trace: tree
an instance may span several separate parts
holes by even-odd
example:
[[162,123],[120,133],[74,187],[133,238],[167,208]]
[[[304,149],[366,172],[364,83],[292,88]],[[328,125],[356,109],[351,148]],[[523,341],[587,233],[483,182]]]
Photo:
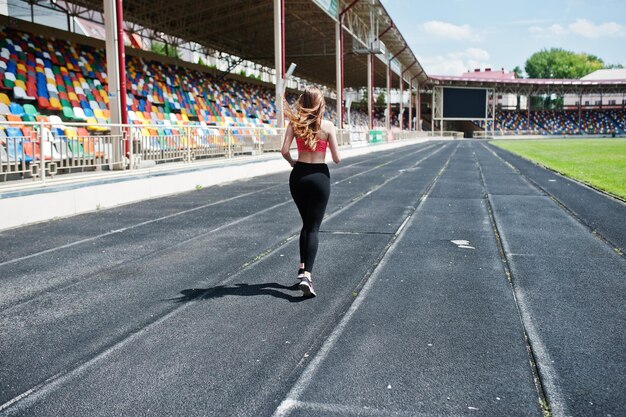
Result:
[[375,104],[379,106],[384,106],[386,103],[386,97],[384,92],[381,92],[378,96],[376,100]]
[[151,44],[150,50],[155,53],[166,56],[180,59],[180,55],[179,51],[177,47],[160,42],[154,40]]
[[514,73],[516,78],[523,78],[523,74],[521,68],[519,66],[515,66],[513,70],[513,74]]
[[625,67],[621,64],[607,64],[609,65],[605,65],[604,69],[622,69]]
[[551,48],[542,50],[533,54],[525,63],[525,70],[529,78],[551,78],[578,79],[594,71],[604,68],[604,62],[596,56],[584,53],[577,53],[559,48]]

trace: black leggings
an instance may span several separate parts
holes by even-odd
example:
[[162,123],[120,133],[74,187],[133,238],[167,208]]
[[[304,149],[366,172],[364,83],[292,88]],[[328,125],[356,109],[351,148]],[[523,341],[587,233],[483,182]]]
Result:
[[323,219],[330,193],[330,174],[326,164],[313,164],[297,162],[292,170],[289,181],[290,191],[299,211],[303,224],[299,239],[300,249],[300,262],[304,264],[306,271],[311,272],[313,267],[318,247],[318,232]]

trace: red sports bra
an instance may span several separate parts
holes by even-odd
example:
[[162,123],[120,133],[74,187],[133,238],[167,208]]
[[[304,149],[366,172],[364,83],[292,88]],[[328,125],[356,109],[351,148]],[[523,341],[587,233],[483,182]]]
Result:
[[318,140],[315,150],[311,150],[309,146],[307,146],[304,139],[300,138],[296,138],[297,150],[300,152],[320,152],[325,153],[328,145],[328,141],[324,140]]

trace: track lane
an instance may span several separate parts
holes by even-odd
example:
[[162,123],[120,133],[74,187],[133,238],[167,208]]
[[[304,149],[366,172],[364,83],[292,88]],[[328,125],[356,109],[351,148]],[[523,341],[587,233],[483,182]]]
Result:
[[[77,303],[84,307],[90,305],[90,300],[100,304],[106,309],[108,306],[102,299],[102,294],[106,294],[109,299],[117,300],[121,300],[123,305],[133,305],[134,311],[115,311],[114,318],[121,320],[128,316],[133,316],[134,318],[152,316],[148,321],[137,325],[127,324],[115,329],[114,333],[106,336],[105,339],[113,342],[123,340],[125,334],[133,334],[141,331],[145,324],[153,322],[158,319],[163,312],[155,311],[151,304],[155,303],[154,299],[158,297],[158,293],[168,293],[172,288],[173,283],[180,284],[186,282],[190,284],[194,283],[198,285],[205,283],[215,283],[216,280],[228,274],[224,269],[225,265],[214,265],[216,272],[207,272],[205,279],[198,281],[197,277],[187,279],[179,277],[180,272],[180,268],[172,267],[169,271],[158,268],[147,267],[143,268],[139,264],[139,268],[130,266],[117,271],[113,270],[95,277],[90,278],[91,282],[82,282],[70,289],[66,289],[66,292],[76,295],[78,301],[75,300],[68,305],[64,305],[67,300],[68,294],[61,293],[57,295],[52,294],[47,296],[47,300],[37,301],[39,310],[42,306],[46,306],[43,311],[38,312],[45,316],[45,311],[60,311],[65,312],[55,320],[51,317],[47,318],[43,323],[33,323],[27,326],[32,329],[41,328],[40,335],[46,331],[49,323],[57,322],[57,328],[76,328],[76,326],[97,329],[104,316],[96,311],[84,312],[79,313],[87,316],[92,317],[91,321],[82,322],[71,315],[70,310],[71,312]],[[214,237],[215,241],[219,241],[224,243],[231,242],[232,247],[237,248],[239,243],[239,251],[250,253],[250,251],[262,254],[268,250],[262,251],[257,242],[261,242],[269,236],[272,236],[272,241],[276,241],[278,236],[284,235],[284,232],[280,232],[271,229],[276,227],[275,217],[268,211],[264,219],[258,218],[244,229],[239,227],[231,230],[227,228],[223,230],[223,234]],[[57,361],[62,361],[62,356],[68,354],[62,350],[64,345],[72,346],[72,341],[63,340],[63,335],[59,335],[59,340],[47,344],[50,346],[57,346],[58,356],[47,356],[47,360],[36,360],[43,364],[52,358],[52,362]],[[71,337],[84,341],[80,345],[85,347],[89,351],[100,350],[95,346],[102,346],[102,340],[90,340],[82,336],[74,335]],[[158,260],[166,264],[170,261],[176,265],[176,259],[180,259],[182,255],[184,260],[185,253],[181,253],[174,250],[166,257],[162,257]],[[237,261],[237,257],[230,253],[219,252],[214,254],[215,258],[225,258],[225,264],[230,264]],[[199,241],[192,243],[195,245],[184,248],[191,253],[195,251],[203,250],[207,247],[206,242]],[[336,212],[343,211],[350,208],[349,204],[353,204],[359,201],[362,197],[358,195],[349,202],[342,202]],[[259,236],[252,239],[251,245],[241,247],[241,233],[249,233],[250,236]],[[193,258],[184,266],[189,268],[195,274],[198,268],[205,268],[201,262],[193,262]],[[68,355],[70,358],[65,359],[65,363],[72,363],[72,358],[77,364],[86,359],[80,359],[80,352],[73,352]],[[110,285],[115,279],[119,283],[126,283],[127,287],[122,287],[117,291],[114,287],[112,294],[107,294],[111,292]],[[150,270],[159,271],[159,275],[163,274],[163,277],[156,283],[150,275]],[[138,305],[134,306],[137,301],[137,294],[145,295],[148,300],[139,302]],[[31,355],[35,356],[36,350],[23,352],[25,355],[23,360],[27,360]],[[372,178],[365,182],[371,184],[379,172],[373,170],[371,172]],[[243,257],[239,265],[243,265],[251,261],[249,255]],[[21,317],[27,320],[29,313],[29,309],[25,308]],[[40,377],[46,373],[40,373],[35,362],[34,373]],[[133,275],[146,275],[146,279],[134,280]],[[396,162],[402,166],[402,160],[415,157],[410,155],[405,158],[399,158]],[[439,145],[431,150],[436,153],[446,145]],[[291,232],[286,234],[293,236],[294,228],[298,228],[295,219]],[[27,372],[29,368],[34,368],[26,362],[22,371]],[[385,184],[389,179],[378,178],[379,184]],[[18,347],[14,342],[11,346],[6,348],[10,351]],[[389,167],[386,172],[390,172],[397,171],[397,167]],[[14,362],[14,366],[18,369],[17,365],[21,360],[16,356],[17,363]],[[59,377],[63,376],[65,371],[62,370],[57,373]],[[14,333],[19,334],[16,328],[12,328],[10,333]],[[68,325],[61,325],[65,319],[69,319]],[[101,332],[96,331],[96,333],[101,333],[106,332],[105,326]],[[25,382],[28,378],[25,374],[22,378]],[[285,242],[277,244],[279,248]],[[134,287],[128,287],[129,281]],[[391,174],[384,173],[383,177]],[[148,286],[148,293],[146,293],[146,286]],[[25,324],[18,319],[18,323]],[[36,330],[32,335],[38,334]],[[277,250],[275,244],[273,250]],[[54,379],[54,375],[48,377]],[[354,194],[359,194],[357,190]],[[160,296],[162,301],[164,296]],[[28,338],[25,334],[24,339]],[[3,352],[2,357],[6,356]],[[426,155],[430,152],[424,152]],[[110,341],[104,345],[110,344]],[[153,264],[158,261],[154,260]],[[340,185],[335,188],[340,188]]]

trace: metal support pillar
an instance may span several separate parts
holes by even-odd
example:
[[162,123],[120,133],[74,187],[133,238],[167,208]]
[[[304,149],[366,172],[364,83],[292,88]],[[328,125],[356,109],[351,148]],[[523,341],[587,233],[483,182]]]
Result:
[[419,80],[416,86],[416,131],[422,131],[421,120],[421,98]]
[[526,96],[526,106],[528,109],[528,130],[532,130],[530,127],[530,105],[531,103],[530,96],[531,98],[530,94]]
[[344,40],[343,21],[344,15],[360,0],[353,0],[350,4],[343,9],[338,15],[338,21],[336,25],[336,72],[337,84],[336,88],[337,102],[337,106],[338,128],[342,129],[344,122],[344,111],[343,100],[345,83],[344,82],[344,48],[343,50]]
[[369,129],[372,130],[374,126],[374,120],[373,115],[374,111],[373,102],[374,104],[373,95],[373,77],[374,63],[373,61],[374,55],[369,53],[368,58],[367,72],[368,71],[367,79],[368,87],[367,85],[368,97],[368,107],[369,125]]
[[404,112],[403,97],[404,92],[403,88],[404,82],[403,77],[404,71],[401,71],[399,78],[399,96],[400,94],[399,103],[399,116],[398,114],[399,127],[401,131],[404,130],[403,123],[403,110]]
[[386,120],[385,118],[386,125],[386,129],[389,133],[391,126],[391,60],[388,60],[387,63],[386,92],[387,96],[386,105]]
[[582,98],[582,94],[579,95],[578,110],[578,122],[579,134],[581,134],[583,129],[582,130],[581,113],[582,113],[581,108]]
[[[401,49],[394,55],[389,59],[388,65],[389,69],[389,73],[388,86],[392,85],[391,84],[391,61],[392,61],[408,48],[408,45],[405,44],[403,48]],[[389,105],[389,116],[391,119],[391,109]],[[390,97],[390,87],[388,87],[388,94]],[[402,72],[399,76],[401,77]],[[401,71],[401,67],[400,65],[400,69]]]
[[342,28],[343,17],[341,14],[335,26],[336,56],[336,91],[337,113],[337,117],[336,124],[338,129],[343,129],[344,112],[343,99],[343,26]]
[[413,130],[413,120],[412,116],[413,112],[413,77],[410,78],[409,87],[409,104],[408,125],[408,130],[411,131]]
[[404,131],[403,122],[403,113],[404,109],[403,102],[403,91],[404,77],[404,73],[408,71],[411,67],[417,63],[417,59],[415,61],[400,72],[400,110],[399,119],[400,129]]
[[122,0],[104,0],[104,16],[106,36],[107,83],[111,123],[112,123],[111,133],[114,138],[121,138],[112,141],[113,148],[112,163],[113,169],[124,169],[122,162],[124,152],[128,154],[129,144],[127,140],[125,149],[123,148],[121,139],[123,132],[119,124],[127,124],[125,60],[125,54],[123,40],[124,33],[123,26]]
[[284,0],[274,0],[274,41],[275,63],[276,85],[275,96],[275,100],[277,123],[278,128],[284,128],[284,112],[283,108],[284,96],[284,89],[283,87],[285,71],[284,52]]

